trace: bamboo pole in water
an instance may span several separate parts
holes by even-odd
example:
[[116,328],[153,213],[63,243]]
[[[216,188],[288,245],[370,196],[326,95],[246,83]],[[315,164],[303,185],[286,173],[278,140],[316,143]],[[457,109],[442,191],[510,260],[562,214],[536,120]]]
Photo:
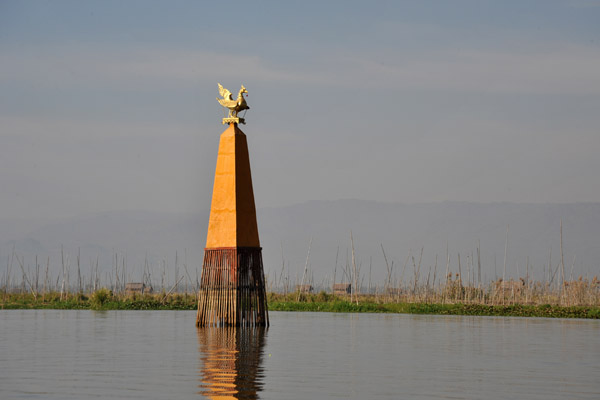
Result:
[[205,249],[204,262],[198,300],[197,326],[269,326],[264,274],[263,270],[261,248],[238,248],[229,248]]

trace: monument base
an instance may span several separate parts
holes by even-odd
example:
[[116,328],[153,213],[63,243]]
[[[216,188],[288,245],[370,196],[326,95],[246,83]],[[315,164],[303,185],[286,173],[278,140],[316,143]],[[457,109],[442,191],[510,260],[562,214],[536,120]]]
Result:
[[227,118],[223,118],[222,121],[223,125],[234,123],[237,124],[245,124],[245,119],[240,117],[225,117]]
[[269,326],[264,274],[262,262],[262,249],[258,247],[234,247],[232,248],[205,248],[201,282],[199,295],[196,326]]

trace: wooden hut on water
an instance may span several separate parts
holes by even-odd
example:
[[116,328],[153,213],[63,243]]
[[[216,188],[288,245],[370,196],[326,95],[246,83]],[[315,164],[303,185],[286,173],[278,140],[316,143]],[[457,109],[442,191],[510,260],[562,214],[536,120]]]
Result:
[[336,295],[347,295],[351,294],[351,284],[349,283],[338,283],[333,285],[333,294]]
[[154,292],[151,286],[147,286],[143,283],[135,282],[129,282],[131,283],[126,283],[125,292],[128,295],[136,293],[139,294],[150,293]]

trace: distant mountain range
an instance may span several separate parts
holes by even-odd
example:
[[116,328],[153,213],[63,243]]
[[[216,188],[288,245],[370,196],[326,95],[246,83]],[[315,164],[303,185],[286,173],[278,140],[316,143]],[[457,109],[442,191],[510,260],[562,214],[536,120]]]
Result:
[[[508,226],[507,277],[524,276],[528,258],[532,275],[541,280],[551,258],[553,271],[560,261],[560,223],[562,218],[565,266],[568,277],[573,269],[573,275],[600,275],[600,203],[554,204],[536,204],[447,202],[426,204],[406,204],[351,200],[333,201],[312,201],[292,206],[258,209],[258,220],[266,273],[273,283],[280,280],[281,272],[293,282],[302,278],[310,241],[309,275],[317,286],[333,275],[337,257],[336,281],[344,280],[342,269],[351,262],[351,231],[354,242],[356,259],[366,286],[370,269],[373,284],[383,282],[386,269],[382,246],[397,278],[405,267],[404,280],[410,279],[413,273],[413,255],[417,264],[423,247],[421,275],[425,276],[434,266],[437,255],[437,277],[442,276],[446,266],[446,248],[450,256],[450,269],[456,273],[460,254],[463,277],[477,258],[477,247],[480,243],[483,276],[487,281],[503,274],[506,234]],[[37,221],[13,219],[0,220],[0,278],[4,276],[14,250],[32,271],[36,256],[43,266],[49,256],[51,270],[55,276],[61,268],[61,245],[72,269],[80,251],[82,274],[89,276],[91,265],[97,260],[104,277],[112,270],[116,253],[119,264],[126,259],[129,280],[141,280],[143,266],[146,259],[155,278],[164,272],[168,282],[174,281],[176,252],[179,277],[184,273],[184,262],[193,281],[201,266],[208,219],[208,210],[196,215],[174,214],[140,211],[121,211],[92,214],[52,221]],[[13,259],[12,274],[21,269]]]

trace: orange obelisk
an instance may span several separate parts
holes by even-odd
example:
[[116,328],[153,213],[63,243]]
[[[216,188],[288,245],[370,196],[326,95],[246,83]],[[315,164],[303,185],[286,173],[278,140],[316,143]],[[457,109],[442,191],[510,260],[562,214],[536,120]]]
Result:
[[[222,134],[220,139],[204,258],[198,304],[197,326],[268,326],[268,315],[262,257],[258,232],[249,158],[246,136],[238,127],[238,122],[244,122],[243,118],[237,118],[237,111],[223,120],[230,125]],[[243,95],[241,90],[237,101]]]

